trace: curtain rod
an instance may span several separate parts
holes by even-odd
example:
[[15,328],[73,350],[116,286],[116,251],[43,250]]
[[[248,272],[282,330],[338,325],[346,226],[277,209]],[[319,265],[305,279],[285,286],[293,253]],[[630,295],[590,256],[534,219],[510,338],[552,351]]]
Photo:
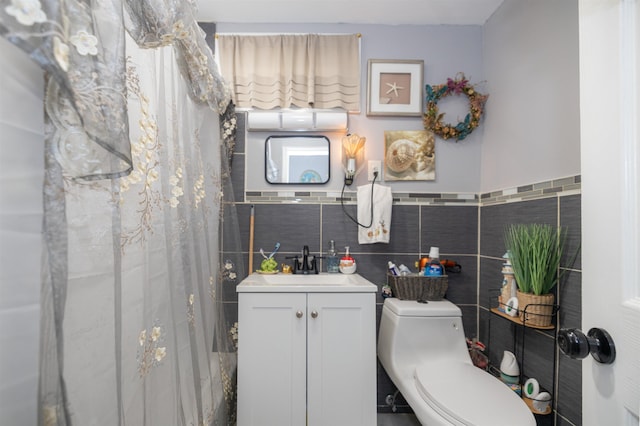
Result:
[[[228,35],[255,36],[260,36],[283,35],[300,35],[319,34],[317,33],[215,33],[215,40],[221,35]],[[349,35],[352,33],[322,33],[318,35]],[[362,38],[362,33],[356,33],[357,38]]]

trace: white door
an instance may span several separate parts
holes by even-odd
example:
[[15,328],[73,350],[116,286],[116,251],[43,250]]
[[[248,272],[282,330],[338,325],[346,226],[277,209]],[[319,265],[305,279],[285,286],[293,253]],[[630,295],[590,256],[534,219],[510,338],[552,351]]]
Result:
[[323,293],[310,293],[308,297],[308,426],[370,426],[376,424],[376,362],[375,331],[375,293],[341,293],[337,294]]
[[580,48],[582,209],[582,313],[582,328],[586,332],[593,327],[603,328],[610,333],[616,344],[617,358],[612,365],[599,364],[590,356],[583,361],[583,424],[587,426],[614,425],[637,425],[640,402],[640,302],[639,266],[640,262],[639,231],[640,212],[639,201],[640,182],[639,135],[640,109],[637,104],[640,97],[640,0],[579,0]]
[[306,424],[306,293],[239,293],[238,320],[238,426],[298,426]]

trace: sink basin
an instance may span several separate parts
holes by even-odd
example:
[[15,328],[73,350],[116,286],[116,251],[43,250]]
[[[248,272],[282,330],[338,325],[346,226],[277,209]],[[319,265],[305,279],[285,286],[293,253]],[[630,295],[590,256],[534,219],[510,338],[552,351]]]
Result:
[[376,292],[378,287],[358,274],[324,273],[308,275],[296,274],[283,274],[265,275],[253,273],[237,286],[237,292]]

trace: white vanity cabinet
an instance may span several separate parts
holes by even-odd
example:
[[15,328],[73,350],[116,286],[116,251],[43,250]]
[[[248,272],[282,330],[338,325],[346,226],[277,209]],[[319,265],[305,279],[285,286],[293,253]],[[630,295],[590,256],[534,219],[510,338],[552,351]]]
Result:
[[242,284],[238,285],[238,426],[370,426],[376,423],[375,284],[365,291],[348,292],[332,287],[334,292],[317,285],[310,291],[274,291],[273,287],[261,292],[258,287],[241,288]]

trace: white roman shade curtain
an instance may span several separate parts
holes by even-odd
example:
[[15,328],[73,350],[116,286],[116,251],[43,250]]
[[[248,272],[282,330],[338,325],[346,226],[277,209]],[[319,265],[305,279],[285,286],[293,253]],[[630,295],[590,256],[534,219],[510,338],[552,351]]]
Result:
[[223,77],[230,84],[237,107],[265,109],[297,107],[304,108],[340,108],[356,112],[360,110],[360,61],[359,34],[333,35],[301,34],[267,35],[228,35],[218,34],[217,39],[217,52]]

